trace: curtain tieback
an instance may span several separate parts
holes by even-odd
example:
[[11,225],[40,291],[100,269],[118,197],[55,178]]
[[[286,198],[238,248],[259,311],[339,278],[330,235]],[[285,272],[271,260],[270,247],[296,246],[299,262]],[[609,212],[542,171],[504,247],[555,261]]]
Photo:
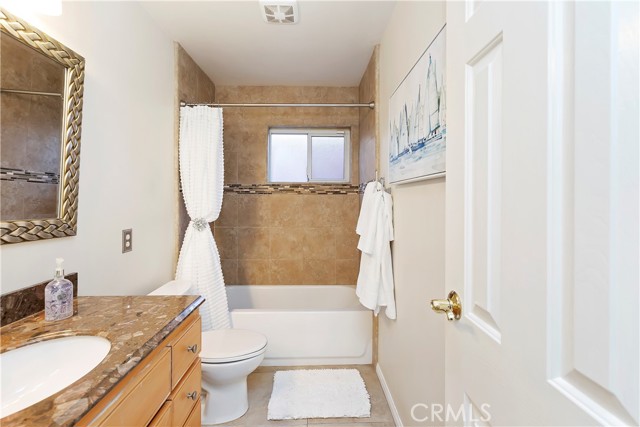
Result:
[[197,231],[201,231],[205,230],[208,226],[208,222],[203,218],[198,218],[191,220],[191,221],[194,227]]

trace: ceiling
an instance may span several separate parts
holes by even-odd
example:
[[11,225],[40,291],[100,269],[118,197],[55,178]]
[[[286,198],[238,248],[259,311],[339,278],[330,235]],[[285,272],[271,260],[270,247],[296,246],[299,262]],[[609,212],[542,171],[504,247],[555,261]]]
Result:
[[357,86],[368,63],[374,47],[380,41],[396,1],[298,1],[299,24],[269,24],[263,21],[259,1],[150,1],[141,3],[155,21],[176,41],[181,45],[217,85],[349,86]]

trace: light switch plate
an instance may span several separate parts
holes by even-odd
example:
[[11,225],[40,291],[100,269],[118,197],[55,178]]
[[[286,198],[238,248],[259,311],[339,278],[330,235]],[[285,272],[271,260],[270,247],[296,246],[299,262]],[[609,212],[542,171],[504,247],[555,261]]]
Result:
[[122,253],[130,252],[133,248],[132,229],[124,229],[126,230],[122,230]]

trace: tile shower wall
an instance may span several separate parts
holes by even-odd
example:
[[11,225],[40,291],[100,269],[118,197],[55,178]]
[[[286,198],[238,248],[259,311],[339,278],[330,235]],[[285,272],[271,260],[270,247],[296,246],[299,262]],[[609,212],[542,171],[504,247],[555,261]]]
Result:
[[[360,119],[359,123],[360,135],[360,152],[359,161],[360,179],[361,183],[365,183],[376,178],[376,170],[379,170],[380,155],[379,150],[379,107],[374,110],[366,109],[360,109]],[[360,102],[369,102],[374,101],[376,105],[380,105],[379,89],[379,46],[376,46],[373,52],[368,65],[362,77],[359,87],[359,92]],[[378,353],[378,335],[379,319],[376,315],[373,320],[373,329],[372,333],[373,343],[373,365],[377,365]]]
[[[362,184],[376,178],[376,170],[378,169],[379,155],[378,115],[379,109],[377,108],[373,110],[369,109],[360,109],[359,116],[360,143],[359,150],[359,162],[360,180]],[[379,71],[378,63],[379,51],[379,46],[376,46],[373,52],[369,63],[361,80],[359,87],[359,94],[360,102],[374,102],[379,105],[378,89]]]
[[[193,60],[180,44],[175,43],[176,79],[176,105],[183,101],[190,103],[206,103],[214,101],[216,88],[214,84],[211,80]],[[189,222],[189,218],[184,203],[181,192],[178,192],[179,196],[178,207],[178,244],[175,261],[177,264],[177,258],[182,242],[184,234]],[[178,152],[179,108],[176,106],[175,141],[175,166],[177,171],[179,169],[178,160]],[[179,176],[176,185],[179,186]]]
[[[60,153],[62,114],[62,98],[50,96],[2,93],[1,97],[0,118],[1,184],[2,200],[0,218],[4,220],[13,220],[29,218],[53,218],[57,216],[58,192],[58,184],[60,176]],[[3,89],[8,89],[45,92],[64,94],[65,68],[4,34],[0,37],[2,56],[0,79]]]
[[[278,189],[267,194],[244,194],[233,189],[233,184],[254,185],[267,183],[267,140],[269,127],[342,127],[351,129],[351,184],[357,185],[359,178],[359,112],[357,108],[299,108],[225,108],[224,113],[224,126],[225,184],[231,187],[226,190],[220,219],[214,223],[214,232],[220,253],[225,282],[229,284],[355,284],[359,265],[355,227],[359,210],[359,195],[353,191],[337,194],[286,193]],[[217,101],[235,103],[358,103],[359,88],[309,87],[217,87]]]

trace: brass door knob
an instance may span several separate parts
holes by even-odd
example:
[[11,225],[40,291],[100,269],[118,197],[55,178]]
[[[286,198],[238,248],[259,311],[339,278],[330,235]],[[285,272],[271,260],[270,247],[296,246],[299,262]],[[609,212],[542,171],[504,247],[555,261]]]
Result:
[[445,300],[431,300],[431,307],[433,311],[437,312],[446,313],[448,321],[459,320],[461,317],[462,309],[460,297],[455,291],[451,291],[448,295],[448,298]]

